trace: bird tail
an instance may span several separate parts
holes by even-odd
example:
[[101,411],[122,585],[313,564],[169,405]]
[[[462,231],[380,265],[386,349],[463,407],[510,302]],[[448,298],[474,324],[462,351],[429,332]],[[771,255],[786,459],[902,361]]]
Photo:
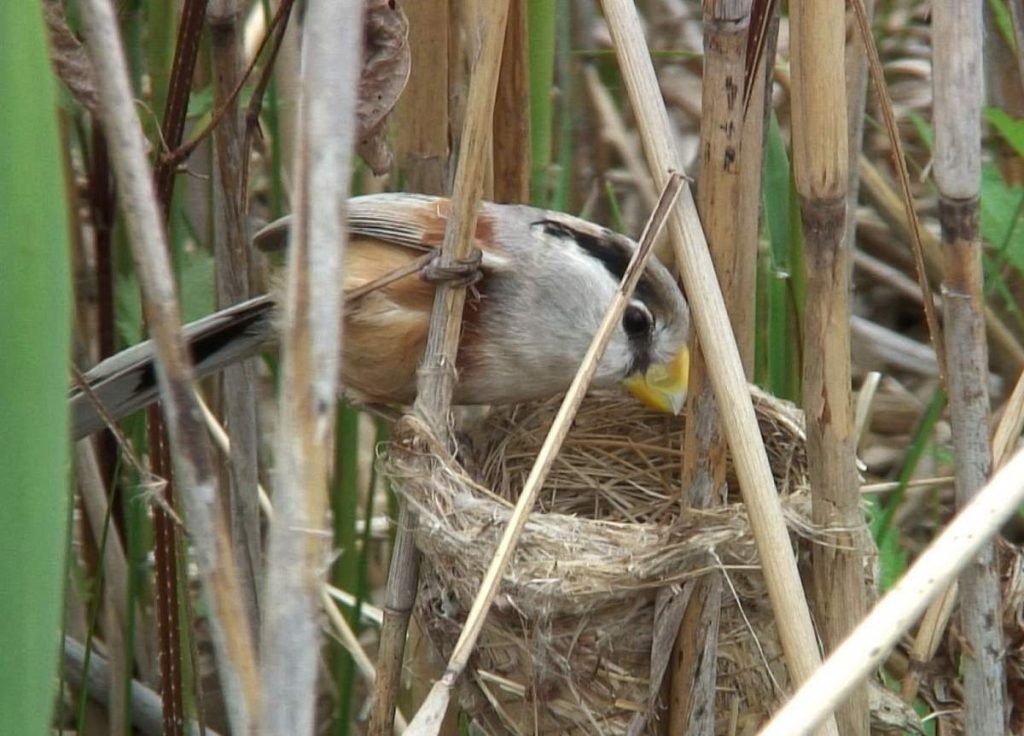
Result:
[[[156,401],[159,393],[155,368],[155,347],[150,339],[112,356],[98,364],[83,376],[89,391],[79,386],[72,387],[69,399],[73,439],[78,440],[106,426],[104,418],[95,406],[98,401],[111,419],[120,419]],[[203,378],[257,354],[272,337],[274,304],[270,296],[264,295],[219,311],[185,326],[184,333],[194,363],[196,379]]]

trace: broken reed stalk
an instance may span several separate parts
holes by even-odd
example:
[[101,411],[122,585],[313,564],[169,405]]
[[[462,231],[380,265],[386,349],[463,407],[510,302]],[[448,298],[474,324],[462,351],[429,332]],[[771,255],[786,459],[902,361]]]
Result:
[[584,398],[613,332],[616,328],[650,257],[653,246],[682,188],[682,176],[671,172],[654,212],[626,269],[619,286],[563,400],[527,477],[468,614],[460,635],[453,648],[443,676],[434,686],[410,725],[408,736],[432,736],[437,733],[449,703],[451,691],[467,665],[525,524]]
[[[218,309],[245,301],[252,296],[249,279],[250,249],[246,230],[243,174],[244,132],[237,97],[234,93],[242,74],[242,37],[239,20],[242,10],[239,0],[211,0],[207,8],[213,73],[214,107],[225,111],[219,123],[213,130],[213,148],[214,158],[212,196],[213,247],[216,272],[216,305]],[[223,417],[232,439],[229,463],[222,467],[221,482],[228,490],[228,509],[231,539],[239,569],[239,578],[253,631],[259,627],[259,588],[261,583],[262,549],[259,510],[256,490],[258,467],[258,433],[256,409],[256,363],[251,359],[226,367],[220,381]]]
[[244,608],[228,529],[221,505],[211,451],[191,389],[193,380],[191,364],[182,335],[181,322],[163,222],[157,203],[152,173],[147,161],[146,145],[136,108],[113,6],[105,0],[88,0],[80,5],[87,44],[96,70],[104,123],[118,184],[119,197],[127,226],[135,268],[142,290],[145,315],[158,353],[158,382],[173,454],[175,475],[186,508],[188,526],[210,612],[210,624],[225,701],[234,733],[249,733],[258,705],[259,697],[254,640]]
[[310,735],[314,730],[321,629],[320,594],[331,552],[327,494],[332,467],[341,346],[343,298],[339,285],[347,234],[344,226],[352,153],[355,144],[357,91],[362,61],[362,3],[357,0],[322,0],[308,4],[301,55],[303,73],[295,154],[295,209],[284,297],[279,421],[275,452],[275,517],[270,526],[261,643],[263,699],[259,733]]
[[[821,662],[816,638],[768,460],[752,406],[738,350],[691,194],[686,188],[668,221],[679,270],[690,302],[694,305],[692,316],[709,368],[709,374],[719,407],[722,426],[728,440],[744,500],[750,512],[750,520],[789,671],[797,684],[806,680]],[[672,168],[678,168],[678,156],[636,8],[625,0],[602,0],[630,101],[635,112],[649,166],[656,183],[663,182]],[[834,725],[827,727],[827,733],[834,733]]]
[[[830,542],[812,548],[813,587],[818,624],[826,651],[833,651],[862,618],[867,608],[863,558],[868,545],[856,466],[852,395],[849,312],[850,266],[846,216],[848,176],[847,104],[844,66],[845,6],[840,0],[818,2],[803,0],[790,5],[793,83],[792,88],[792,141],[795,184],[799,198],[804,237],[807,291],[804,341],[803,394],[812,500],[812,519],[818,527],[846,530],[830,533]],[[867,685],[857,687],[834,715],[842,736],[868,736],[870,727]]]
[[[480,51],[472,70],[458,164],[439,262],[441,269],[467,262],[474,251],[477,214],[488,161],[496,92],[510,0],[499,0],[475,16],[481,28]],[[400,683],[406,634],[418,583],[418,555],[413,537],[417,523],[416,514],[407,501],[402,500],[395,545],[388,577],[384,621],[379,639],[378,670],[369,730],[372,736],[385,736],[392,731],[395,703]],[[447,446],[450,442],[450,409],[466,288],[441,283],[436,290],[425,351],[418,373],[417,397],[412,411]]]
[[[912,626],[928,604],[946,588],[962,571],[971,566],[978,552],[991,541],[1024,500],[1024,449],[1021,449],[974,497],[920,555],[913,564],[827,660],[776,714],[758,736],[797,736],[811,733],[846,696],[848,692],[876,670],[905,632]],[[1005,733],[1005,729],[977,733]]]
[[[752,379],[754,354],[754,309],[759,215],[764,103],[764,59],[749,73],[759,78],[745,117],[742,95],[737,94],[737,80],[745,79],[745,54],[750,23],[750,0],[718,0],[704,5],[704,64],[702,80],[701,149],[701,185],[698,191],[697,205],[748,381]],[[685,585],[693,588],[675,640],[668,717],[668,733],[704,734],[714,732],[717,671],[717,643],[721,604],[722,580],[720,574],[709,574]],[[687,497],[680,500],[685,505],[697,509],[722,503],[725,491],[727,446],[718,421],[718,410],[699,340],[693,340],[688,404],[682,482]]]
[[[934,177],[939,193],[939,215],[945,259],[945,279],[942,290],[946,340],[946,366],[955,466],[956,505],[962,509],[986,482],[992,462],[988,433],[989,404],[988,385],[988,358],[982,307],[984,302],[979,221],[979,201],[981,178],[981,110],[985,86],[982,73],[983,26],[981,2],[965,2],[933,7],[933,84],[935,143]],[[1004,733],[1007,725],[1005,666],[1003,656],[1002,603],[995,544],[982,546],[970,567],[959,579],[964,682],[965,732],[975,734]]]

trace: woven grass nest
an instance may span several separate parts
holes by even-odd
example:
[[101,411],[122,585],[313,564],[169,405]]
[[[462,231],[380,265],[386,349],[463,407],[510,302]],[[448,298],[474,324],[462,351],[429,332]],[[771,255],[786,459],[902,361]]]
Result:
[[[716,715],[742,726],[760,722],[781,701],[788,684],[749,525],[730,469],[728,505],[713,510],[683,513],[679,499],[681,418],[652,413],[625,397],[590,397],[584,402],[523,533],[462,685],[462,704],[486,731],[497,734],[627,734],[631,722],[648,708],[655,609],[659,594],[717,568],[728,572],[720,626]],[[520,490],[559,405],[554,400],[493,411],[461,446],[458,462],[409,424],[400,430],[384,464],[386,473],[419,513],[417,544],[424,555],[416,617],[443,659],[448,658]],[[812,543],[802,414],[791,405],[752,388],[755,408],[795,545]]]

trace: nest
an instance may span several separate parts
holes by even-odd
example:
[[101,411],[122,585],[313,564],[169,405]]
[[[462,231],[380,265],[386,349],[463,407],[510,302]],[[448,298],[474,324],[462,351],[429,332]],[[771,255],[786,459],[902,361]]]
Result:
[[[516,734],[627,733],[633,721],[648,714],[656,609],[666,593],[713,570],[724,570],[726,582],[720,625],[716,714],[760,721],[783,700],[788,683],[751,533],[734,478],[730,478],[726,505],[709,510],[684,509],[679,497],[683,419],[652,413],[627,398],[590,398],[584,403],[523,532],[463,683],[463,705],[488,732]],[[444,659],[449,656],[520,490],[558,407],[557,400],[494,411],[463,444],[457,462],[425,434],[406,424],[384,465],[396,487],[419,513],[417,543],[424,557],[416,612],[421,626]],[[808,545],[816,535],[811,528],[802,416],[793,406],[754,390],[755,408],[795,545]]]

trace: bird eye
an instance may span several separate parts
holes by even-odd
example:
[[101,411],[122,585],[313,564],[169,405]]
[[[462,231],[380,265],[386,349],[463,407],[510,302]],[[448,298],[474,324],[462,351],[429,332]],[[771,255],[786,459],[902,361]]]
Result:
[[644,307],[633,304],[627,307],[623,315],[622,322],[623,328],[628,337],[638,337],[646,335],[651,331],[653,320],[648,310]]

